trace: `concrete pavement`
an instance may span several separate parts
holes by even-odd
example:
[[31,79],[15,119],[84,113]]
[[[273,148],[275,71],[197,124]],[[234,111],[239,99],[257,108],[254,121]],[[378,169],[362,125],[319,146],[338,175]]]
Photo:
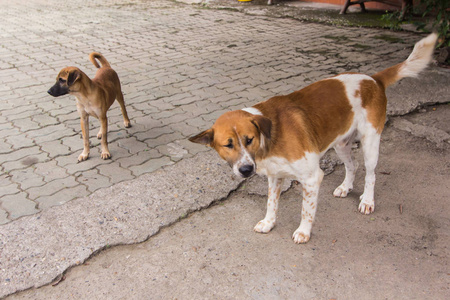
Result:
[[[67,224],[64,219],[72,214],[70,202],[78,203],[77,216],[83,216],[83,206],[96,201],[101,193],[106,193],[99,209],[108,210],[108,201],[118,193],[116,186],[138,188],[132,183],[146,181],[155,171],[183,160],[198,159],[193,156],[208,149],[188,142],[186,138],[208,127],[223,112],[248,106],[274,95],[288,93],[319,79],[345,71],[357,71],[371,74],[405,59],[421,34],[359,28],[342,28],[265,16],[270,8],[263,7],[254,15],[246,15],[230,10],[219,10],[162,0],[137,2],[121,1],[48,1],[34,0],[21,3],[1,0],[0,21],[1,33],[0,66],[0,164],[2,173],[0,179],[0,217],[2,246],[11,245],[12,233],[20,227],[23,241],[40,243],[27,235],[26,222],[44,230],[49,224],[41,220],[50,220],[57,215],[59,224]],[[100,160],[99,144],[95,137],[99,122],[91,117],[91,157],[87,162],[77,163],[77,157],[82,148],[79,120],[73,97],[53,98],[46,93],[61,68],[70,65],[78,66],[91,77],[96,72],[87,57],[91,51],[102,52],[120,76],[132,127],[123,129],[119,107],[115,103],[109,113],[109,144],[112,160]],[[425,103],[448,102],[449,71],[432,68],[419,80],[406,80],[389,90],[389,113],[397,115],[409,112]],[[112,242],[106,237],[100,242],[88,247],[81,241],[79,246],[88,249],[82,256],[75,255],[63,267],[52,264],[35,264],[51,269],[34,281],[23,277],[30,265],[26,265],[21,272],[11,267],[18,262],[12,253],[23,251],[8,247],[12,256],[2,256],[1,296],[25,288],[47,283],[69,266],[76,264],[108,244],[125,242],[121,239]],[[174,217],[142,235],[146,237],[158,231],[159,226],[166,226],[188,212],[206,205],[187,208]],[[237,186],[233,185],[218,195],[212,196],[209,203],[224,197]],[[45,230],[38,235],[43,248],[48,247]],[[448,142],[445,133],[440,132],[440,142]],[[133,226],[142,222],[142,218],[135,217]],[[144,185],[145,189],[151,194],[153,186]],[[23,258],[35,255],[24,251]],[[87,229],[81,225],[77,233]],[[145,238],[139,238],[128,242],[138,242]]]

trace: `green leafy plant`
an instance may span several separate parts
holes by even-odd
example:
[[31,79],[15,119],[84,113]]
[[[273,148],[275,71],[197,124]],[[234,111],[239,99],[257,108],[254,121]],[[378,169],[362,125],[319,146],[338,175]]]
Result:
[[[439,41],[436,48],[443,47],[450,47],[450,0],[422,0],[418,6],[414,7],[412,14],[410,10],[406,12],[393,12],[387,13],[382,16],[382,20],[386,21],[387,25],[392,29],[397,30],[401,28],[400,25],[404,22],[412,23],[416,26],[417,30],[425,31],[436,31],[439,36]],[[422,16],[418,21],[412,16],[416,14]]]
[[[443,47],[450,47],[450,0],[422,0],[421,4],[423,4],[425,8],[422,17],[424,18],[428,16],[435,16],[432,24],[432,30],[436,31],[439,35],[439,42],[436,48]],[[426,23],[422,21],[423,22],[414,22],[418,30],[426,31]]]

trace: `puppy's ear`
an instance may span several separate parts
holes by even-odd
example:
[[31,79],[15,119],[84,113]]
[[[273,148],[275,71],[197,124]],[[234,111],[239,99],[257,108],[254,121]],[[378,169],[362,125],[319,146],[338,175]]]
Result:
[[200,133],[195,136],[189,138],[189,141],[194,142],[192,143],[197,143],[209,146],[211,146],[214,138],[214,133],[213,129],[209,129]]
[[80,71],[76,70],[73,71],[69,74],[67,82],[68,86],[70,86],[74,84],[81,76]]
[[256,116],[253,116],[252,122],[267,139],[270,139],[271,137],[271,130],[272,124],[271,120],[263,116],[258,115],[254,115]]

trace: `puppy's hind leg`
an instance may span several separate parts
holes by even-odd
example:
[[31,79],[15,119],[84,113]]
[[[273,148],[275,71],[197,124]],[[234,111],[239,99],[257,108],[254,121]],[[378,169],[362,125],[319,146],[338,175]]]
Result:
[[358,166],[357,162],[353,160],[351,150],[352,144],[353,143],[349,142],[342,145],[336,145],[334,148],[338,156],[343,162],[345,166],[346,175],[344,180],[341,185],[336,188],[333,193],[333,197],[340,197],[342,198],[347,196],[349,192],[353,189],[353,184]]
[[129,119],[128,116],[124,101],[123,93],[120,91],[117,95],[117,101],[119,102],[124,121],[124,126],[127,128],[131,127],[131,124]]
[[261,233],[267,233],[275,226],[279,200],[283,181],[283,178],[278,178],[270,176],[268,178],[268,183],[269,187],[268,192],[268,198],[266,215],[264,219],[258,222],[256,226],[254,227],[254,231]]

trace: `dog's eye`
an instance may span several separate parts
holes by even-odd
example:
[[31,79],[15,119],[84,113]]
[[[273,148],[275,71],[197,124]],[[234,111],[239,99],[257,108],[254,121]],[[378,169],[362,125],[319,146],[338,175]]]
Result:
[[61,78],[59,78],[59,83],[63,84],[66,83],[66,80],[65,80]]
[[246,144],[247,146],[251,144],[253,140],[253,138],[246,138]]
[[233,145],[231,142],[226,145],[223,146],[230,149],[233,149]]

